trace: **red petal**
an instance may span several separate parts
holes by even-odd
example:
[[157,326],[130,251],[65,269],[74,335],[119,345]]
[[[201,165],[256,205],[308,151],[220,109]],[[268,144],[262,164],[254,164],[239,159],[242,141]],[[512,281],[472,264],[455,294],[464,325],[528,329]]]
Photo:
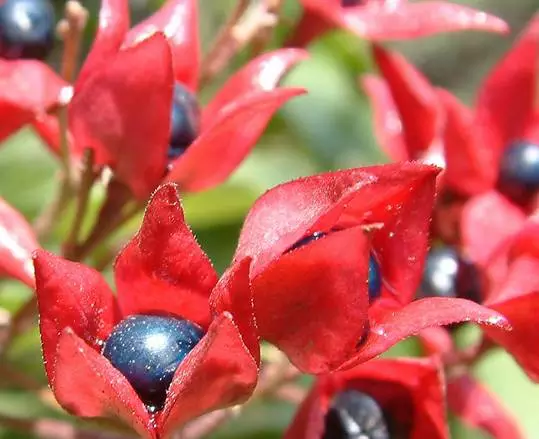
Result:
[[405,303],[413,297],[420,277],[427,246],[429,220],[432,208],[437,167],[408,163],[395,164],[354,169],[311,176],[277,186],[258,199],[249,213],[241,233],[234,260],[240,260],[246,257],[253,257],[252,276],[259,274],[265,267],[302,238],[315,232],[364,224],[377,224],[382,226],[372,231],[374,249],[379,259],[384,279],[398,294],[400,299]]
[[449,331],[443,327],[431,327],[423,330],[418,334],[418,338],[421,343],[425,355],[429,356],[440,355],[445,355],[454,351],[455,348],[453,339]]
[[525,295],[525,291],[521,291],[519,296],[505,301],[501,301],[488,306],[493,309],[503,314],[507,319],[513,328],[512,332],[506,332],[494,327],[490,328],[485,328],[486,334],[499,344],[511,354],[532,380],[539,383],[539,358],[537,355],[536,330],[537,332],[537,316],[539,312],[539,292],[535,292]]
[[106,69],[114,56],[119,50],[129,28],[129,11],[128,0],[101,0],[101,5],[99,15],[99,20],[97,32],[91,49],[78,76],[75,87],[77,92],[81,90],[84,84],[93,74],[98,72],[102,67]]
[[173,313],[207,327],[210,318],[208,300],[211,290],[217,281],[217,276],[211,265],[210,261],[199,246],[185,221],[176,186],[168,183],[160,187],[154,194],[149,203],[139,232],[124,248],[118,257],[115,266],[115,276],[121,310],[124,315],[158,311]]
[[30,60],[9,61],[0,59],[0,118],[2,122],[0,126],[0,141],[9,136],[29,122],[37,115],[43,114],[49,109],[58,103],[61,89],[67,85],[58,75],[45,64],[38,61]]
[[326,16],[326,15],[314,10],[305,9],[299,21],[296,23],[291,36],[288,37],[286,44],[289,47],[305,47],[313,40],[336,27],[332,18]]
[[157,12],[133,28],[127,35],[124,46],[132,45],[156,32],[163,32],[171,45],[174,65],[174,79],[186,85],[193,90],[196,89],[199,75],[200,53],[198,14],[197,0],[168,0]]
[[311,373],[321,373],[335,369],[355,352],[357,344],[367,329],[368,287],[368,268],[369,242],[363,230],[358,227],[329,235],[284,255],[253,280],[253,291],[256,320],[260,336],[279,347],[300,370]]
[[461,224],[461,238],[465,255],[478,265],[484,268],[501,244],[518,231],[523,225],[526,217],[522,211],[497,192],[492,191],[481,195],[475,196],[466,203],[462,211]]
[[403,135],[403,131],[402,122],[388,84],[380,78],[373,75],[366,75],[361,78],[363,87],[371,102],[373,109],[374,126],[375,132],[378,142],[386,154],[390,157],[392,161],[404,161],[412,159],[408,153]]
[[[137,197],[146,198],[158,184],[165,173],[170,127],[170,113],[173,84],[171,56],[168,44],[162,34],[156,34],[138,45],[122,51],[113,59],[109,60],[106,68],[91,76],[80,91],[76,93],[69,108],[70,129],[76,142],[76,154],[82,155],[85,148],[94,148],[96,163],[111,166],[119,179],[128,184]],[[152,111],[144,111],[150,107]]]
[[[56,115],[44,114],[39,116],[32,121],[32,125],[34,129],[40,137],[46,144],[54,155],[59,155],[61,150],[60,137],[60,131],[58,118]],[[69,151],[73,151],[74,139],[70,132],[68,131],[68,147]]]
[[431,35],[436,33],[469,29],[499,32],[505,32],[509,29],[503,20],[493,16],[468,7],[443,1],[426,1],[415,3],[409,3],[405,0],[394,2],[371,0],[362,6],[345,8],[340,6],[338,0],[301,0],[305,7],[316,9],[331,19],[339,26],[344,27],[362,37],[372,40],[405,39]]
[[37,249],[39,245],[32,229],[23,216],[0,197],[0,271],[19,280],[29,286],[34,287],[35,281],[32,260],[32,252]]
[[328,410],[329,396],[323,393],[321,386],[314,386],[300,406],[293,420],[284,435],[282,439],[319,439],[323,437],[325,426],[325,416]]
[[536,215],[528,218],[525,224],[520,229],[517,234],[511,237],[510,242],[509,254],[507,255],[512,259],[514,259],[525,255],[529,255],[539,259],[539,217]]
[[493,439],[522,439],[524,438],[517,425],[516,421],[490,392],[471,376],[466,374],[456,378],[452,379],[448,382],[447,395],[448,408],[464,422],[471,427],[479,429],[490,434]]
[[411,64],[402,56],[396,53],[384,50],[381,46],[374,46],[374,55],[378,68],[386,81],[401,119],[403,134],[409,157],[413,159],[419,159],[422,155],[440,136],[443,122],[440,105],[435,90],[425,77]]
[[57,374],[53,387],[54,393],[59,403],[67,410],[76,415],[86,417],[99,417],[110,416],[115,418],[119,417],[143,437],[153,439],[157,437],[152,421],[147,410],[125,377],[117,370],[102,356],[90,347],[69,328],[65,328],[59,336],[58,350],[55,357]]
[[217,94],[205,109],[203,113],[203,129],[215,124],[215,119],[218,119],[220,115],[227,107],[237,105],[239,100],[253,93],[263,91],[268,92],[272,91],[277,87],[279,82],[288,71],[297,63],[308,58],[308,52],[298,49],[281,49],[260,56],[250,62],[237,72],[222,86]]
[[492,284],[489,293],[486,298],[485,305],[490,305],[496,303],[500,303],[532,292],[539,291],[539,263],[539,259],[528,256],[523,256],[511,262],[507,260],[505,262],[507,265],[503,280],[497,277],[498,282]]
[[444,381],[439,365],[430,359],[388,359],[373,361],[350,370],[321,377],[300,408],[294,420],[285,435],[285,439],[318,439],[322,436],[325,416],[334,395],[346,389],[353,389],[364,392],[371,396],[381,405],[384,412],[392,421],[393,425],[397,425],[405,429],[410,428],[408,439],[445,439],[449,438],[446,423],[444,397]]
[[533,112],[537,86],[539,51],[539,15],[536,15],[522,37],[493,71],[484,83],[478,97],[477,108],[478,126],[487,128],[492,134],[488,139],[490,148],[494,151],[501,152],[508,142],[518,139],[523,135],[527,123]]
[[43,250],[38,250],[35,255],[36,290],[40,317],[40,330],[46,371],[50,382],[54,384],[55,377],[59,375],[55,369],[56,363],[56,353],[60,334],[64,328],[69,327],[87,343],[95,349],[100,351],[100,345],[108,336],[117,319],[115,300],[110,289],[100,274],[95,270],[78,263],[70,262]]
[[258,366],[243,343],[242,338],[230,314],[224,313],[217,317],[212,323],[206,335],[180,365],[169,388],[165,406],[158,416],[157,423],[160,434],[164,437],[173,429],[193,418],[209,411],[241,403],[250,396],[255,387],[258,374]]
[[210,305],[214,314],[221,314],[226,311],[231,313],[238,328],[245,344],[258,364],[260,363],[260,350],[258,332],[254,314],[254,305],[252,296],[249,272],[251,259],[245,259],[239,263],[232,265],[222,276],[213,291],[210,300]]
[[461,103],[458,99],[448,92],[440,89],[437,94],[445,109],[446,122],[443,139],[445,150],[446,169],[445,178],[446,184],[461,194],[472,195],[486,191],[495,186],[498,175],[498,158],[490,146],[483,144],[477,135],[476,121],[470,109]]
[[497,312],[467,300],[461,299],[430,298],[415,301],[398,310],[388,312],[377,320],[371,323],[371,329],[368,337],[355,357],[342,367],[348,368],[360,363],[364,362],[381,354],[400,341],[412,335],[416,335],[423,329],[434,326],[443,326],[459,322],[474,322],[487,327],[499,328],[500,332],[508,330],[512,327],[503,316]]
[[274,113],[288,100],[303,93],[303,89],[288,88],[275,90],[271,92],[256,92],[240,99],[223,110],[216,119],[212,121],[213,125],[207,128],[187,150],[182,156],[172,163],[172,168],[168,175],[167,180],[179,183],[183,191],[198,191],[211,188],[226,180],[245,158],[255,145]]

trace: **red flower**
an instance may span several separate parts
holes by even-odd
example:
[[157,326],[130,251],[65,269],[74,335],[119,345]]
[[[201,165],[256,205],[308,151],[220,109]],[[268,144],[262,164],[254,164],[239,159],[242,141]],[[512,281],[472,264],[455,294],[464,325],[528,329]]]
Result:
[[[252,312],[245,304],[250,303],[241,294],[243,286],[224,278],[216,287],[217,276],[210,262],[199,247],[185,222],[175,187],[167,184],[156,191],[150,202],[140,231],[122,251],[115,264],[115,277],[118,293],[117,300],[99,273],[80,264],[67,261],[44,251],[38,251],[35,257],[36,285],[40,316],[40,329],[47,376],[57,399],[64,408],[77,415],[86,417],[119,416],[145,438],[162,438],[179,425],[207,411],[242,402],[251,394],[257,380],[259,353],[252,321]],[[152,416],[129,382],[101,353],[103,344],[117,323],[125,317],[142,313],[172,314],[187,319],[203,328],[205,335],[174,372],[163,409]],[[226,310],[211,309],[208,300],[211,290],[221,288],[237,292],[238,306],[234,305],[234,316]],[[238,265],[237,271],[245,269]]]
[[522,140],[539,143],[538,109],[534,102],[537,89],[536,82],[539,54],[539,16],[536,16],[515,46],[486,79],[479,93],[474,110],[470,109],[447,91],[434,88],[427,79],[402,57],[384,50],[380,47],[375,48],[375,58],[385,81],[371,76],[366,78],[364,84],[374,104],[376,131],[381,145],[394,160],[421,159],[428,162],[445,163],[445,183],[450,189],[467,196],[485,192],[495,187],[498,177],[502,152],[515,141]]
[[36,118],[44,115],[50,110],[57,105],[60,97],[60,92],[66,84],[46,64],[32,60],[22,60],[12,61],[0,59],[0,121],[0,141],[2,141]]
[[405,0],[300,0],[305,10],[291,40],[292,45],[304,46],[318,36],[336,27],[347,29],[360,37],[374,41],[415,38],[443,32],[469,29],[484,30],[498,32],[507,32],[507,25],[501,19],[474,9],[444,1],[426,1],[414,3]]
[[[427,247],[429,218],[433,204],[437,169],[431,166],[407,163],[354,169],[308,177],[278,186],[261,197],[252,208],[243,227],[234,260],[236,265],[251,260],[249,273],[257,326],[260,336],[282,349],[299,369],[313,373],[320,373],[361,363],[380,354],[399,341],[429,326],[445,325],[456,321],[470,321],[507,328],[506,322],[499,314],[466,300],[436,298],[413,301],[422,272]],[[379,263],[382,285],[379,297],[369,303],[368,270],[371,253]],[[317,232],[326,235],[297,248],[297,244]],[[216,303],[227,303],[231,297],[216,295]]]
[[32,252],[37,249],[39,245],[32,229],[23,216],[0,197],[0,274],[15,278],[31,287],[34,287],[34,272],[32,262]]
[[[445,439],[449,437],[446,424],[443,374],[439,364],[434,359],[424,359],[393,359],[375,360],[346,371],[323,376],[317,379],[314,387],[301,406],[295,418],[285,435],[285,439],[323,439],[325,430],[331,418],[331,409],[335,406],[336,398],[345,391],[356,391],[369,396],[381,407],[385,423],[392,437],[405,437],[409,439]],[[371,429],[374,419],[371,413],[370,422]]]
[[[449,411],[470,427],[478,429],[487,433],[495,439],[519,439],[523,437],[517,422],[512,415],[498,400],[496,396],[462,368],[462,365],[458,365],[447,373],[448,377],[446,396]],[[442,361],[454,355],[456,348],[449,332],[446,328],[436,327],[421,331],[419,339],[427,355],[434,357],[439,357]]]
[[[488,281],[486,293],[484,299],[484,305],[501,313],[507,318],[513,328],[511,337],[492,329],[486,329],[487,335],[509,352],[533,380],[539,381],[539,359],[536,354],[534,339],[536,321],[539,310],[539,254],[537,250],[539,241],[539,230],[537,218],[533,217],[522,224],[519,231],[504,239],[498,247],[494,249],[489,259],[484,265],[483,275]],[[479,245],[484,236],[480,236],[473,241],[468,241],[468,245],[472,244]],[[481,224],[476,222],[477,227]]]
[[[167,154],[171,129],[170,114],[175,81],[196,92],[199,71],[198,9],[196,0],[170,0],[151,17],[129,30],[127,0],[102,0],[98,31],[91,51],[74,86],[74,93],[69,109],[70,127],[74,156],[80,158],[86,148],[94,148],[96,164],[110,166],[121,181],[128,185],[137,197],[144,198],[162,181],[168,162]],[[297,88],[276,88],[278,82],[291,66],[306,56],[304,51],[290,49],[271,52],[253,60],[228,80],[201,114],[201,132],[185,153],[172,162],[166,180],[178,182],[184,191],[202,190],[220,183],[239,165],[254,145],[275,111],[289,99],[305,91]],[[53,121],[46,121],[39,129],[48,139],[56,132]]]

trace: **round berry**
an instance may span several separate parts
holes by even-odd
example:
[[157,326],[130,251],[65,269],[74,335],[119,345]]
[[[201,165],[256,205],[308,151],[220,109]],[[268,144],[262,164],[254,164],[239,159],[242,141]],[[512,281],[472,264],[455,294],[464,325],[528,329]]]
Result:
[[505,149],[500,163],[499,182],[500,190],[508,196],[516,201],[524,201],[532,194],[539,189],[539,144],[526,141],[518,141],[513,143]]
[[474,265],[462,258],[458,253],[456,249],[450,246],[442,246],[430,250],[427,257],[419,292],[418,297],[454,297],[465,298],[477,302],[481,302],[481,290],[480,277],[478,272]]
[[200,125],[200,110],[195,96],[183,85],[177,82],[175,85],[171,110],[171,125],[170,144],[168,154],[169,159],[172,160],[183,154],[190,144],[195,140],[199,133]]
[[391,438],[388,426],[383,411],[378,403],[370,396],[356,390],[347,390],[340,393],[335,397],[325,418],[325,429],[322,439],[389,439]]
[[55,13],[51,3],[47,0],[6,0],[0,7],[0,57],[11,59],[29,58],[34,59],[44,59],[52,49],[54,41]]
[[[371,251],[369,258],[368,285],[369,298],[371,302],[380,296],[382,284],[382,278],[379,264],[372,252]],[[308,244],[327,236],[327,233],[317,231],[313,233],[313,234],[302,238],[290,247],[287,251],[288,252],[295,250]]]
[[134,315],[125,319],[114,328],[104,345],[102,354],[126,377],[140,397],[151,411],[159,410],[165,402],[167,390],[178,366],[187,355],[197,344],[203,336],[203,331],[196,325],[189,321],[169,316],[147,315]]

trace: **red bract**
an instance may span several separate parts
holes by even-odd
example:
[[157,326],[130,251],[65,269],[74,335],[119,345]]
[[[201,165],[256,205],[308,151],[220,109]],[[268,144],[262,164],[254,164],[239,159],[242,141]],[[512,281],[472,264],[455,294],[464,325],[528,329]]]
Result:
[[30,60],[23,60],[11,61],[0,59],[0,121],[0,142],[8,137],[37,117],[41,116],[58,104],[61,89],[66,85],[47,65],[38,61]]
[[538,110],[536,103],[539,50],[539,16],[536,16],[515,46],[498,65],[484,82],[473,110],[464,105],[455,97],[445,90],[438,90],[429,83],[426,78],[402,57],[377,47],[375,51],[376,60],[385,81],[369,76],[365,81],[366,89],[374,104],[375,112],[376,132],[383,147],[395,160],[416,159],[445,163],[445,183],[450,189],[467,196],[485,192],[495,187],[498,177],[501,156],[504,149],[514,141],[522,140],[539,143]]
[[[250,277],[257,327],[261,337],[275,344],[286,353],[294,364],[303,371],[321,373],[363,362],[380,354],[402,339],[426,327],[467,320],[507,327],[505,320],[498,314],[467,301],[436,298],[413,302],[420,277],[427,248],[429,217],[433,206],[437,168],[412,163],[398,164],[354,169],[308,177],[278,186],[261,197],[252,208],[243,227],[235,257],[235,264],[251,259]],[[383,282],[381,296],[369,306],[368,287],[368,261],[371,251],[378,259]],[[292,250],[295,244],[316,232],[328,233],[324,237]],[[217,301],[227,302],[231,298],[221,297]]]
[[[446,391],[448,409],[464,423],[472,427],[488,433],[495,439],[521,439],[523,436],[514,418],[490,391],[474,378],[458,367],[450,371]],[[440,358],[451,358],[455,353],[456,348],[450,333],[446,328],[436,327],[421,331],[419,339],[427,355]]]
[[537,216],[532,216],[526,219],[523,213],[497,193],[488,193],[482,196],[473,197],[468,203],[463,212],[462,225],[463,248],[475,261],[487,283],[484,294],[484,305],[500,312],[507,317],[514,329],[508,337],[494,330],[488,330],[487,334],[514,356],[532,379],[539,380],[539,362],[533,346],[533,337],[536,314],[539,310],[539,278],[538,274],[539,264],[539,224]]
[[[69,107],[70,125],[75,156],[80,157],[85,148],[94,148],[96,164],[110,166],[120,180],[127,184],[138,198],[145,198],[162,181],[168,163],[167,152],[169,146],[171,105],[175,80],[196,91],[199,68],[199,50],[197,4],[196,0],[170,0],[150,18],[129,31],[127,0],[103,0],[99,19],[100,25],[94,44],[74,88],[74,96]],[[166,180],[178,182],[184,191],[202,190],[220,183],[227,178],[251,150],[275,111],[289,99],[304,92],[297,88],[276,89],[279,81],[289,68],[306,56],[305,52],[298,50],[279,50],[254,59],[228,80],[203,112],[200,135],[182,156],[173,161]]]
[[479,382],[469,375],[465,374],[460,376],[454,377],[447,382],[447,401],[449,410],[455,414],[463,423],[486,432],[494,439],[523,439],[524,435],[520,430],[515,419],[511,416],[492,393]]
[[339,372],[318,378],[314,387],[301,406],[295,418],[285,435],[285,439],[322,439],[325,427],[325,418],[334,397],[340,392],[347,390],[357,390],[370,396],[379,404],[390,427],[391,437],[405,437],[409,439],[445,439],[449,437],[446,424],[443,375],[439,364],[435,360],[427,359],[395,359],[375,360],[343,372]]
[[504,32],[508,30],[504,21],[491,15],[463,6],[444,1],[424,1],[415,3],[404,0],[360,0],[353,2],[356,6],[342,6],[345,2],[341,0],[300,0],[305,10],[299,24],[292,37],[291,44],[303,46],[318,36],[336,27],[346,29],[363,38],[375,41],[416,38],[443,32],[470,29]]
[[37,249],[39,245],[32,229],[23,216],[0,197],[0,273],[5,274],[11,277],[18,279],[30,287],[34,287],[34,272],[32,262],[32,252]]
[[[248,303],[248,296],[240,296],[244,289],[232,280],[223,279],[217,288],[231,290],[239,301],[230,305],[238,310],[210,308],[208,298],[218,278],[210,262],[196,242],[185,222],[175,186],[166,184],[154,194],[148,206],[140,231],[121,252],[115,265],[117,300],[100,274],[91,268],[65,260],[44,251],[38,251],[35,257],[36,285],[40,316],[40,329],[47,376],[57,399],[64,408],[77,415],[86,417],[119,416],[145,438],[165,438],[174,428],[207,411],[242,402],[251,394],[257,379],[259,358],[258,345],[252,320],[252,311],[241,304]],[[161,313],[177,315],[196,323],[204,329],[205,335],[179,366],[170,385],[163,409],[152,416],[126,379],[101,353],[102,344],[116,323],[126,316],[142,313]]]

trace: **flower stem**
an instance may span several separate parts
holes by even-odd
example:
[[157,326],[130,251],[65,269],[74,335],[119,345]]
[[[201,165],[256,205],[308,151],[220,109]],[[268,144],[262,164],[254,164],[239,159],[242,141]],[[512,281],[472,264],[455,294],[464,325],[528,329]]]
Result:
[[91,189],[95,179],[95,175],[93,167],[94,163],[94,155],[93,150],[87,149],[85,152],[83,162],[83,169],[78,187],[77,202],[75,217],[69,234],[63,246],[63,252],[65,257],[70,259],[73,252],[78,243],[81,228],[87,209]]
[[242,49],[255,39],[259,34],[275,27],[278,21],[277,15],[272,5],[278,0],[266,1],[262,0],[249,7],[249,1],[239,0],[237,6],[202,63],[200,84],[204,85],[225,68],[233,57]]

